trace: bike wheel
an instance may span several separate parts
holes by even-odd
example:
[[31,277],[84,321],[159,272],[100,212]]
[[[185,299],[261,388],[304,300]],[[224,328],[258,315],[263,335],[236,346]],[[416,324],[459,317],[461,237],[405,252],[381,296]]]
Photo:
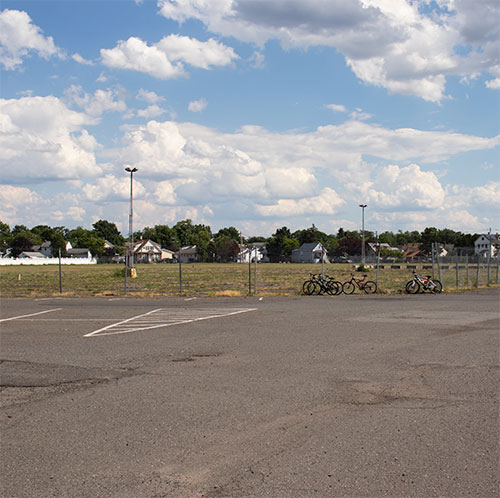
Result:
[[327,294],[332,296],[335,295],[335,288],[332,284],[332,280],[328,280],[324,282],[324,286]]
[[353,293],[355,289],[355,285],[350,281],[348,281],[343,283],[342,289],[345,294],[351,294]]
[[302,290],[303,294],[308,295],[312,295],[314,291],[315,284],[313,281],[309,280],[308,280],[304,282]]
[[339,281],[332,281],[331,284],[335,292],[333,295],[338,295],[342,293],[342,288],[343,286],[341,282]]
[[367,281],[364,285],[363,288],[364,292],[368,294],[372,294],[376,292],[377,290],[377,285],[375,282],[371,281]]
[[431,290],[432,293],[441,293],[442,289],[442,285],[440,281],[438,280],[432,280],[434,286]]
[[338,285],[336,281],[330,280],[328,281],[327,282],[328,294],[332,296],[334,296],[338,294],[339,292]]
[[406,293],[411,294],[416,294],[419,292],[420,288],[420,283],[415,280],[410,280],[406,285]]

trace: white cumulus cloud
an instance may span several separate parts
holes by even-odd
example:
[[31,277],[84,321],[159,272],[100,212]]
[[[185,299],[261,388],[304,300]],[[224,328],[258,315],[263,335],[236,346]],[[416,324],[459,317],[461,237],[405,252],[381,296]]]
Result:
[[396,165],[385,166],[377,169],[372,180],[364,184],[358,185],[352,184],[351,187],[360,191],[360,197],[370,205],[381,211],[393,211],[397,210],[416,211],[424,209],[430,210],[442,207],[445,197],[445,190],[434,173],[422,171],[418,165],[413,164],[403,167]]
[[500,8],[498,0],[456,0],[433,2],[426,0],[351,0],[308,0],[216,0],[209,2],[197,0],[159,0],[161,14],[180,23],[192,18],[201,20],[211,32],[264,46],[268,40],[279,40],[285,48],[294,47],[326,46],[333,47],[343,54],[347,64],[361,81],[386,88],[389,92],[417,96],[428,101],[439,102],[446,98],[446,78],[450,75],[471,77],[482,72],[496,76],[487,83],[490,88],[497,88],[498,49]]
[[280,199],[275,204],[267,205],[258,205],[257,208],[258,213],[264,216],[274,216],[279,217],[298,216],[310,214],[329,215],[334,215],[338,208],[344,204],[344,200],[332,189],[327,187],[322,190],[319,196],[297,199]]
[[0,136],[0,167],[4,179],[13,182],[24,181],[28,178],[34,181],[46,179],[77,179],[100,174],[103,170],[96,163],[94,151],[98,145],[96,140],[87,131],[84,126],[97,123],[94,119],[85,114],[72,111],[60,100],[55,97],[25,97],[18,99],[0,100],[0,121],[2,129]]
[[43,35],[41,29],[32,23],[31,19],[27,13],[23,11],[5,9],[0,14],[0,62],[6,70],[12,70],[22,65],[23,59],[33,53],[37,54],[41,57],[46,59],[52,56],[62,57],[63,53],[55,44],[52,37],[47,37]]
[[73,103],[85,110],[85,112],[91,116],[97,117],[108,111],[117,112],[124,112],[128,109],[123,96],[124,92],[120,89],[97,89],[93,96],[83,91],[81,86],[73,85],[65,91],[65,95],[68,102]]
[[113,49],[101,49],[101,58],[104,65],[114,68],[140,71],[159,79],[168,79],[186,76],[184,64],[188,64],[194,67],[205,69],[209,69],[215,66],[224,66],[230,64],[238,58],[233,49],[213,39],[204,42],[184,36],[176,35],[170,35],[150,46],[144,41],[136,37],[131,37],[126,41],[119,41]]
[[204,98],[195,101],[191,101],[188,106],[188,110],[192,112],[201,112],[207,107],[208,103]]

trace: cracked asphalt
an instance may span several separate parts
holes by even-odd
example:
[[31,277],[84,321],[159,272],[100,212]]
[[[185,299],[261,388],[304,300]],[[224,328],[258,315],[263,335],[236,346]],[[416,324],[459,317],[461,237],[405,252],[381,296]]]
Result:
[[[500,293],[498,288],[466,293],[413,296],[361,296],[273,298],[163,299],[3,299],[0,308],[0,361],[1,497],[278,497],[497,497],[500,493],[499,468]],[[126,321],[127,328],[115,329],[114,324]],[[103,329],[108,335],[89,335]]]

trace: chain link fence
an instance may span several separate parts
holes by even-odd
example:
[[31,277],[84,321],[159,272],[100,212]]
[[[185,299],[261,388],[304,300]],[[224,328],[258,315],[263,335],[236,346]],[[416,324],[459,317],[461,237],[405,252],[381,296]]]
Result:
[[[356,274],[356,264],[355,260],[349,264],[265,264],[211,263],[173,264],[146,264],[136,265],[136,279],[129,274],[125,285],[125,271],[123,265],[103,264],[96,265],[46,266],[0,267],[0,296],[7,297],[75,295],[84,296],[121,296],[125,295],[146,296],[235,296],[264,295],[300,295],[304,281],[308,279],[310,273],[325,273],[342,282],[350,279],[351,274]],[[407,281],[413,279],[412,270],[424,276],[429,275],[441,281],[445,292],[473,289],[499,284],[499,258],[487,260],[451,256],[424,262],[388,262],[366,258],[368,279],[377,281],[379,293],[389,294],[403,292]]]

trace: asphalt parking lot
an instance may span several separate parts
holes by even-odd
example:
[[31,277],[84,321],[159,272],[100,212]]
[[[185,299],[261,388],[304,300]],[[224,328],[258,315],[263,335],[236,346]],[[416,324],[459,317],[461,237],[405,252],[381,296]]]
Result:
[[344,497],[414,496],[423,497],[496,497],[499,493],[499,339],[500,297],[499,288],[468,293],[418,296],[367,296],[268,298],[169,299],[97,298],[3,299],[0,306],[1,348],[1,495],[7,497]]

